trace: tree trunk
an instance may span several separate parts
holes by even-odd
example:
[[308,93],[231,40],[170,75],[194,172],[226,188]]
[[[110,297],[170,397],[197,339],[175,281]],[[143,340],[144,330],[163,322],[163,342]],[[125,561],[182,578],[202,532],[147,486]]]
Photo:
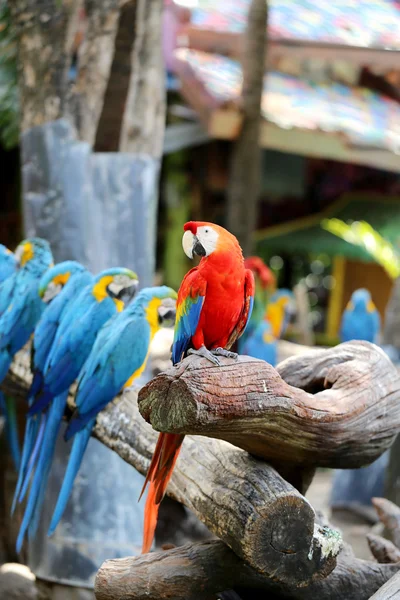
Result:
[[[115,67],[112,73],[112,66],[115,62],[115,55],[126,50],[124,58],[130,65],[130,51],[134,40],[135,0],[132,13],[132,2],[128,2],[128,8],[123,7],[121,17],[128,12],[130,19],[128,26],[128,42],[124,45],[121,40],[120,0],[85,0],[86,24],[86,30],[82,45],[79,51],[78,68],[78,74],[74,93],[76,100],[76,113],[73,117],[78,129],[80,139],[86,141],[93,146],[95,141],[100,117],[103,110],[115,110],[121,120],[129,81],[130,69],[127,70],[128,81],[125,85],[125,95],[116,93],[121,90],[121,84],[118,90],[114,88],[113,106],[107,106],[111,95],[106,96],[106,90],[110,90],[110,80],[115,81]],[[126,75],[125,71],[122,67],[117,75],[123,80]]]
[[25,131],[31,127],[55,120],[63,116],[67,108],[68,72],[71,64],[74,36],[77,26],[77,21],[82,0],[13,0],[9,3],[18,40],[18,60],[21,115],[21,130]]
[[265,70],[265,54],[267,23],[267,5],[266,0],[252,0],[249,12],[245,43],[245,49],[242,63],[243,69],[243,121],[241,131],[233,147],[230,170],[230,178],[228,191],[227,218],[227,227],[238,239],[241,245],[245,256],[252,253],[252,236],[256,226],[261,179],[261,150],[259,145],[261,121],[261,102]]
[[122,124],[119,146],[120,152],[144,153],[158,158],[162,157],[163,145],[163,137],[154,135],[154,131],[163,131],[165,123],[165,77],[162,54],[161,40],[162,32],[162,18],[163,0],[138,0],[135,43],[132,54],[131,77]]

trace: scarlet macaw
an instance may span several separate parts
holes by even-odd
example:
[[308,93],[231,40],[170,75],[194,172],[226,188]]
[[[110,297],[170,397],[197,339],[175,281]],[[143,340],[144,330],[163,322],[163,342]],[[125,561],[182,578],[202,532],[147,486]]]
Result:
[[66,441],[73,437],[73,443],[67,469],[48,533],[52,535],[63,514],[72,490],[73,483],[80,467],[97,415],[122,389],[129,387],[141,374],[146,366],[151,341],[163,322],[173,323],[175,319],[175,308],[162,302],[177,298],[176,292],[168,287],[163,286],[142,289],[134,300],[125,310],[108,321],[100,331],[90,354],[78,378],[78,386],[75,397],[76,409],[65,434]]
[[372,300],[368,290],[362,288],[357,290],[352,294],[350,302],[347,305],[342,317],[340,332],[340,338],[342,342],[353,340],[365,340],[373,343],[377,343],[380,330],[380,316]]
[[[70,302],[80,290],[92,281],[93,277],[85,267],[76,261],[64,261],[49,269],[41,278],[38,291],[39,295],[47,306],[42,315],[35,329],[32,346],[31,366],[33,374],[33,381],[28,394],[28,401],[29,407],[43,382],[43,371],[60,322]],[[12,512],[14,511],[17,498],[21,502],[25,494],[31,470],[27,468],[29,463],[32,468],[35,460],[34,444],[38,434],[39,420],[35,416],[27,417],[22,456],[17,485],[15,491]],[[43,435],[44,422],[41,429]],[[40,442],[41,434],[37,440]]]
[[[38,238],[30,238],[20,243],[15,252],[15,256],[19,269],[0,284],[0,384],[8,372],[14,356],[28,341],[45,307],[38,293],[39,282],[42,276],[52,263],[53,259],[48,241]],[[20,456],[15,403],[11,401],[7,403],[4,399],[3,408],[6,418],[6,424],[9,442],[14,462],[18,468],[20,461]]]
[[[39,461],[44,470],[42,474],[43,482],[46,480],[51,463],[58,431],[65,409],[69,388],[76,379],[92,348],[99,330],[114,314],[123,310],[124,305],[120,298],[128,290],[136,290],[138,283],[137,275],[130,270],[123,268],[113,268],[101,272],[94,279],[92,283],[86,286],[68,306],[59,325],[48,357],[47,357],[40,388],[36,394],[28,412],[29,417],[39,413],[44,428],[42,440],[38,440],[38,449],[33,451],[39,453]],[[31,502],[31,514],[25,513],[17,541],[17,552],[21,549],[26,530],[31,520],[34,507]],[[34,517],[32,528],[32,535],[37,522]],[[39,504],[44,492],[44,485],[40,493]]]
[[[237,357],[229,349],[243,332],[251,315],[255,287],[253,273],[245,268],[242,252],[237,239],[225,229],[212,223],[200,222],[189,222],[184,225],[183,248],[188,258],[193,258],[194,253],[202,257],[198,266],[190,270],[184,278],[178,292],[177,315],[172,353],[172,360],[175,365],[188,354],[196,354],[206,358],[215,364],[220,365],[218,356]],[[145,508],[144,535],[142,552],[148,552],[151,546],[156,525],[159,505],[164,495],[185,436],[180,435],[160,433],[143,489],[150,483]]]

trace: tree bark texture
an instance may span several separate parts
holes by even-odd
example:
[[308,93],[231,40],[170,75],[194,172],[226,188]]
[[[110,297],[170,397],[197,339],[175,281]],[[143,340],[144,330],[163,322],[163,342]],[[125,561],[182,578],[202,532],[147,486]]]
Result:
[[95,593],[97,600],[158,600],[170,598],[177,600],[201,600],[219,592],[233,588],[238,589],[240,598],[252,599],[273,597],[297,600],[310,600],[314,598],[321,600],[366,600],[390,578],[399,572],[400,565],[379,564],[358,559],[348,553],[341,553],[338,558],[338,565],[326,578],[303,587],[283,586],[256,572],[238,558],[228,547],[218,540],[185,545],[175,549],[140,556],[105,561],[98,572],[95,583]]
[[163,145],[163,136],[154,135],[156,131],[164,131],[165,117],[165,77],[161,45],[163,0],[137,0],[136,30],[135,39],[131,60],[131,76],[122,123],[119,146],[121,152],[143,153],[158,158],[162,157]]
[[242,356],[237,361],[223,358],[223,366],[216,367],[206,360],[193,356],[150,381],[141,391],[139,397],[139,408],[142,415],[158,431],[201,435],[225,440],[275,465],[279,470],[286,467],[309,467],[354,468],[364,466],[374,461],[391,445],[400,427],[400,379],[396,368],[378,347],[366,342],[350,342],[325,350],[315,350],[308,354],[290,358],[279,365],[276,370],[265,362]]
[[[105,94],[111,71],[111,67],[115,53],[114,48],[119,24],[120,6],[120,0],[85,0],[86,26],[86,32],[78,54],[78,74],[74,92],[77,105],[77,113],[75,117],[80,139],[94,145],[99,119],[104,106]],[[130,25],[132,38],[134,34],[134,21]],[[113,109],[120,112],[121,106]]]
[[[291,585],[299,585],[316,578],[325,576],[335,567],[335,559],[340,547],[340,537],[335,531],[316,524],[314,511],[306,499],[277,473],[271,466],[222,441],[188,436],[184,443],[167,492],[184,504],[238,555],[259,571]],[[137,390],[132,389],[116,402],[108,406],[98,417],[94,435],[142,473],[147,471],[157,436],[150,426],[140,417],[136,402]],[[20,395],[28,384],[26,377],[29,368],[23,353],[19,353],[3,386],[8,393],[19,390]]]
[[18,59],[21,114],[21,131],[57,119],[64,115],[66,108],[68,85],[68,73],[71,63],[74,36],[77,26],[77,18],[82,4],[80,0],[11,0],[10,5],[13,20],[13,24],[16,29],[18,41]]
[[400,598],[400,574],[398,571],[395,575],[372,596],[371,596],[370,600],[394,600]]
[[230,170],[230,178],[228,191],[227,222],[227,227],[237,237],[245,255],[250,255],[252,251],[252,234],[256,227],[257,211],[261,181],[261,150],[259,145],[261,122],[261,102],[265,70],[265,58],[267,22],[267,5],[266,0],[252,0],[249,10],[244,52],[242,64],[243,70],[243,84],[242,99],[243,120],[241,130],[233,147]]

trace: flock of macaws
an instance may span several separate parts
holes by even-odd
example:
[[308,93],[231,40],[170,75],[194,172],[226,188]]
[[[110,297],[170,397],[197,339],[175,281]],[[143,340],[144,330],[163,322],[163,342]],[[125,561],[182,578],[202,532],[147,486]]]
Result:
[[[219,356],[236,357],[231,348],[276,365],[277,340],[284,334],[294,311],[294,295],[288,290],[275,290],[275,277],[259,257],[244,258],[236,238],[224,229],[212,223],[190,222],[185,224],[182,245],[188,257],[201,256],[200,263],[184,277],[178,293],[166,286],[138,289],[138,278],[133,271],[121,267],[105,270],[95,276],[79,263],[67,260],[54,266],[49,244],[41,238],[24,239],[14,253],[0,245],[0,385],[5,377],[15,355],[32,337],[31,354],[32,383],[27,396],[28,407],[22,455],[19,450],[14,401],[0,393],[0,408],[5,415],[8,439],[18,475],[13,508],[27,496],[26,506],[17,541],[18,552],[27,532],[33,537],[38,525],[60,425],[65,415],[70,416],[64,439],[72,442],[70,457],[48,533],[53,533],[64,512],[98,413],[120,392],[131,385],[145,369],[151,341],[161,326],[176,323],[171,361],[175,364],[189,354],[198,354],[219,366]],[[149,485],[145,510],[143,551],[147,552],[151,546],[157,521],[158,510],[185,436],[162,433],[159,437],[143,490]],[[379,315],[366,290],[356,290],[341,320],[341,340],[366,339],[376,343],[380,327]],[[67,399],[70,387],[76,380],[75,413],[68,415]]]
[[27,397],[28,408],[22,455],[20,455],[14,401],[2,397],[1,407],[6,417],[6,425],[11,452],[19,473],[12,509],[27,496],[27,502],[17,542],[17,551],[21,549],[25,534],[34,535],[38,524],[57,437],[67,406],[68,391],[72,383],[77,380],[75,399],[76,410],[70,419],[65,436],[66,440],[73,439],[70,458],[49,531],[54,531],[66,506],[98,412],[123,389],[130,386],[145,368],[151,341],[161,325],[172,325],[175,319],[176,291],[166,286],[144,288],[138,292],[138,277],[133,271],[121,267],[105,270],[94,276],[78,262],[68,261],[54,265],[49,243],[39,237],[23,240],[14,253],[1,246],[0,262],[0,383],[5,377],[15,354],[32,338],[31,363],[33,378]]

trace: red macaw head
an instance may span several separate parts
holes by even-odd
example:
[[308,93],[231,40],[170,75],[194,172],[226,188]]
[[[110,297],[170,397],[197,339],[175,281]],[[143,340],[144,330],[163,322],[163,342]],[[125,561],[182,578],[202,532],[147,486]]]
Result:
[[194,253],[203,258],[208,257],[215,252],[223,251],[236,250],[240,249],[237,239],[225,229],[215,224],[206,222],[198,222],[192,221],[184,224],[184,234],[182,240],[182,244],[185,254],[192,260]]

